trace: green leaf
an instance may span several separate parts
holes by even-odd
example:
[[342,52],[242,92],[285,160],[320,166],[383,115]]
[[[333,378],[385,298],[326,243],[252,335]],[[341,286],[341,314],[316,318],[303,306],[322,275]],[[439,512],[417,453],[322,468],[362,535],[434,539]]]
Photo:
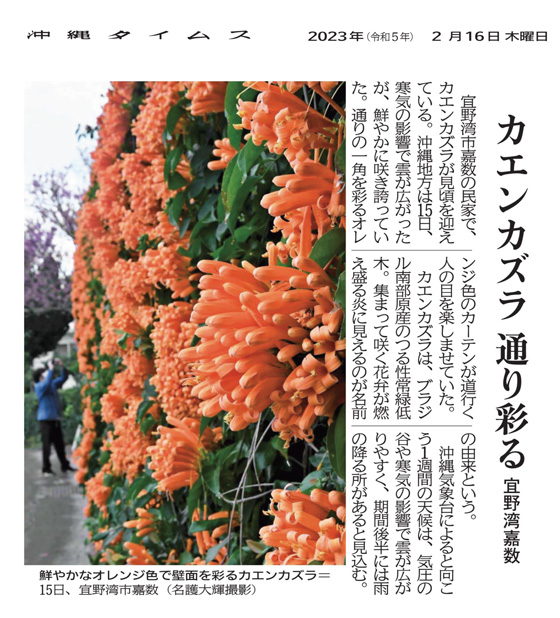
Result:
[[239,442],[233,444],[219,450],[216,454],[216,460],[225,468],[232,464],[235,459],[239,456],[246,456],[246,452],[248,448],[248,446]]
[[339,477],[345,480],[346,446],[346,432],[345,405],[342,405],[334,420],[329,427],[327,434],[326,444],[330,462],[333,469]]
[[236,240],[241,243],[246,241],[255,231],[253,227],[248,225],[244,225],[236,229],[235,230],[233,235]]
[[152,400],[143,400],[139,405],[137,410],[136,421],[137,423],[141,422],[145,415],[153,404],[156,402]]
[[230,520],[228,516],[227,518],[222,518],[211,520],[202,520],[189,523],[189,533],[195,534],[193,533],[211,530],[222,525],[229,524]]
[[225,114],[228,122],[227,135],[233,147],[239,150],[242,139],[242,130],[234,129],[233,124],[241,124],[241,119],[237,112],[237,104],[239,95],[243,93],[242,99],[245,101],[251,101],[255,99],[257,95],[257,91],[245,87],[242,82],[237,82],[233,81],[228,83],[225,100]]
[[99,467],[101,467],[105,464],[110,460],[111,452],[109,451],[102,451],[99,458],[98,463]]
[[299,488],[303,493],[309,494],[313,489],[317,488],[321,488],[323,484],[327,481],[328,475],[325,471],[321,470],[318,471],[316,470],[307,475],[302,481]]
[[263,553],[268,550],[268,546],[265,545],[261,542],[256,541],[252,540],[247,540],[246,543],[247,547],[252,551],[257,554],[259,554]]
[[203,205],[198,212],[197,216],[198,222],[208,222],[217,221],[216,217],[214,213],[214,208],[216,204],[217,198],[217,194],[212,194],[207,196]]
[[249,195],[261,179],[261,176],[249,176],[245,182],[240,186],[238,191],[234,195],[231,205],[230,215],[228,219],[228,226],[231,231],[233,231],[237,225],[239,217],[243,209],[245,201]]
[[179,563],[180,565],[184,565],[192,563],[194,561],[194,557],[193,556],[190,552],[185,551],[180,554],[179,559]]
[[106,556],[107,562],[107,564],[112,565],[116,565],[123,564],[126,559],[124,555],[114,552],[108,552]]
[[157,391],[155,387],[151,382],[151,378],[149,377],[145,380],[142,394],[142,398],[145,400],[149,398],[153,398],[157,397]]
[[114,477],[110,474],[105,474],[103,480],[103,486],[107,487],[111,487]]
[[106,531],[99,532],[92,536],[92,541],[99,541],[105,539],[105,537],[109,534],[109,530],[104,530]]
[[264,470],[273,463],[276,458],[278,454],[277,450],[273,446],[270,441],[265,441],[259,448],[255,455],[255,459],[256,465],[258,470]]
[[126,498],[127,501],[134,501],[137,497],[140,492],[145,489],[149,495],[156,489],[157,483],[150,475],[145,473],[135,478],[128,488]]
[[190,197],[195,198],[202,192],[205,187],[203,178],[197,178],[192,182],[187,191]]
[[341,254],[345,248],[345,232],[344,228],[334,228],[317,240],[311,252],[309,257],[323,268],[324,268],[333,257]]
[[111,544],[115,539],[122,531],[122,530],[121,526],[116,526],[114,527],[109,529],[108,533],[105,537],[103,543],[103,547],[105,548]]
[[179,228],[179,232],[180,238],[183,238],[189,227],[191,221],[191,217],[185,217],[181,222]]
[[207,417],[203,416],[202,415],[200,423],[199,438],[204,432],[204,431],[211,421],[211,417]]
[[247,175],[249,171],[258,160],[265,148],[264,143],[257,147],[254,143],[250,139],[237,155],[237,166],[243,175]]
[[191,236],[189,247],[186,254],[188,257],[195,258],[200,254],[202,246],[201,239]]
[[220,476],[221,466],[217,465],[216,461],[211,462],[207,462],[202,466],[201,473],[201,477],[205,485],[212,494],[218,495],[220,491]]
[[210,254],[216,259],[222,261],[229,261],[234,258],[239,254],[239,248],[233,239],[227,239],[218,249]]
[[[241,151],[237,153],[228,165],[223,179],[221,196],[226,212],[230,214],[230,218],[235,222],[245,199],[250,192],[261,178],[260,176],[254,176],[247,178],[247,173],[258,161],[264,149],[264,145],[256,146],[250,139]],[[230,229],[234,229],[235,226],[228,222]]]
[[126,350],[126,344],[128,337],[130,337],[131,336],[127,333],[123,333],[119,338],[117,342],[119,346],[120,347],[124,350]]
[[203,487],[200,477],[193,485],[190,489],[188,493],[187,502],[187,509],[189,517],[192,518],[193,511],[199,506],[200,496],[201,496]]
[[218,245],[215,233],[215,226],[210,224],[206,224],[206,226],[201,232],[200,236],[206,247],[211,251],[216,250]]
[[227,202],[227,190],[234,172],[237,168],[237,159],[240,153],[237,153],[230,161],[226,167],[222,181],[222,185],[220,194],[220,198],[219,207],[222,206],[224,210],[224,214],[228,214],[230,210],[229,204]]
[[169,151],[166,157],[164,168],[164,180],[167,182],[171,173],[175,172],[176,168],[179,163],[184,152],[184,147],[182,144]]
[[[201,167],[204,171],[204,172],[208,171],[207,163],[211,155],[212,151],[214,147],[213,144],[208,144],[202,145],[200,143],[195,144],[194,153],[190,160],[191,169],[196,170],[196,168]],[[196,176],[203,175],[199,173]],[[199,172],[202,170],[198,170]]]
[[284,441],[278,436],[274,436],[270,441],[271,444],[277,452],[278,451],[287,461],[288,459],[288,451],[284,446]]
[[335,158],[335,163],[338,170],[344,174],[346,173],[346,160],[345,141],[345,137],[341,144],[336,153]]
[[181,215],[183,207],[186,201],[186,196],[185,192],[180,192],[172,199],[169,205],[168,210],[168,216],[171,224],[175,226],[175,227],[179,227],[179,222]]
[[143,419],[143,420],[140,425],[140,429],[143,434],[147,435],[153,428],[157,423],[158,422],[154,417],[149,414]]
[[310,456],[309,459],[310,464],[316,468],[320,467],[320,469],[326,472],[332,472],[332,467],[328,455],[326,448],[323,446],[318,452]]
[[171,137],[177,123],[185,111],[185,109],[179,104],[180,102],[172,107],[171,107],[168,113],[166,120],[166,125],[165,130],[163,136],[164,141],[168,141]]
[[178,172],[175,172],[169,175],[168,185],[169,189],[174,190],[178,190],[188,185],[188,181]]
[[[163,521],[174,521],[176,518],[176,514],[173,505],[173,501],[163,501],[159,508],[154,508],[153,512],[157,517]],[[152,509],[149,511],[152,512]]]
[[209,170],[204,174],[203,179],[204,187],[207,189],[214,187],[218,181],[218,179],[221,174],[221,170],[217,170],[211,171]]
[[[228,229],[227,223],[226,222],[222,220],[218,225],[216,229],[216,237],[219,242],[222,238],[225,233]],[[221,203],[221,199],[220,197],[219,203]],[[220,214],[218,211],[218,215],[220,218]],[[225,216],[225,213],[224,215],[221,216]]]
[[344,312],[344,316],[340,332],[340,338],[343,339],[345,338],[345,328],[346,316],[345,303],[346,299],[345,284],[345,275],[346,271],[343,271],[339,276],[337,288],[334,297],[334,301],[342,308]]
[[324,563],[322,561],[314,560],[306,564],[311,565],[323,565]]
[[205,560],[207,564],[213,560],[217,555],[221,548],[225,546],[226,545],[228,540],[227,537],[225,539],[216,545],[210,548],[206,554],[205,559]]
[[217,217],[220,222],[221,222],[220,225],[225,225],[225,229],[227,229],[227,225],[225,224],[226,212],[223,202],[222,196],[220,192],[220,194],[218,197],[217,208]]

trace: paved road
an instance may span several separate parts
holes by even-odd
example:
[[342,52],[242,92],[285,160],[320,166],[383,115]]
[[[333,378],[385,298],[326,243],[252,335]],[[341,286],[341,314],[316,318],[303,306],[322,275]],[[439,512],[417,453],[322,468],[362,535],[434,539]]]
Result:
[[83,524],[83,510],[87,501],[82,495],[81,490],[72,473],[62,474],[54,452],[51,458],[56,476],[41,476],[41,449],[25,449],[25,564],[36,565],[88,565],[87,548],[84,543],[87,534]]

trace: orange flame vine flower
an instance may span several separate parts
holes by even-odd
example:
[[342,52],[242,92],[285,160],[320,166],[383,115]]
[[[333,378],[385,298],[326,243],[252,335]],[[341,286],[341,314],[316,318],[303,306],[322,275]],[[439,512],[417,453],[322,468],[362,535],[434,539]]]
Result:
[[[343,565],[346,553],[345,542],[345,494],[342,492],[314,489],[309,496],[299,491],[277,489],[272,491],[271,504],[269,514],[274,516],[274,524],[261,528],[260,535],[263,543],[277,549],[265,555],[265,565],[303,565],[317,560],[326,565]],[[329,513],[336,513],[336,518]]]
[[174,243],[169,246],[160,245],[157,249],[149,249],[145,254],[142,260],[147,272],[147,280],[154,285],[162,284],[172,290],[174,299],[189,296],[195,289],[192,284],[193,280],[194,269],[191,265],[191,259],[177,252],[179,248],[188,246],[188,235],[182,243]]
[[119,475],[125,475],[130,483],[141,471],[145,465],[148,454],[148,449],[152,441],[149,436],[144,435],[141,431],[139,426],[135,421],[135,419],[128,416],[123,416],[114,420],[115,432],[108,446],[111,453],[111,465],[113,473]]
[[154,557],[148,551],[145,547],[141,544],[131,542],[127,542],[123,545],[129,552],[130,556],[127,560],[127,564],[134,565],[156,565],[158,564]]
[[[201,399],[200,412],[206,416],[214,416],[223,410],[232,430],[237,431],[258,420],[260,414],[271,404],[276,418],[272,427],[287,441],[294,437],[312,441],[311,426],[318,415],[332,417],[336,408],[344,400],[344,390],[341,355],[346,345],[338,337],[343,312],[332,300],[332,282],[324,270],[309,258],[295,258],[295,268],[272,266],[256,268],[244,261],[242,268],[222,262],[204,260],[198,263],[199,270],[208,274],[200,280],[201,296],[192,313],[191,320],[197,324],[206,323],[195,332],[201,340],[196,347],[183,349],[179,356],[190,364],[194,376],[192,393]],[[276,255],[272,252],[272,264]]]
[[[200,557],[195,559],[193,564],[204,565],[219,565],[224,563],[227,557],[227,547],[220,548],[214,559],[208,562],[205,559],[208,550],[218,544],[218,538],[227,532],[229,528],[229,522],[215,527],[211,534],[209,530],[193,533],[195,538]],[[222,511],[207,515],[207,507],[205,504],[203,512],[203,521],[211,521],[221,519],[230,518],[232,514],[228,511]],[[232,529],[240,526],[238,512],[234,512],[232,520]],[[200,509],[195,509],[192,516],[192,522],[197,522],[201,520]]]
[[106,464],[98,471],[96,475],[90,479],[85,483],[86,491],[86,496],[90,502],[96,505],[106,517],[107,513],[107,508],[106,504],[112,490],[110,487],[106,487],[103,483],[105,474],[110,472],[110,464]]
[[192,101],[190,109],[190,113],[194,116],[205,116],[209,113],[216,113],[223,112],[225,107],[225,96],[228,82],[221,82],[200,81],[188,83],[186,97]]
[[159,399],[166,413],[176,418],[195,417],[199,416],[199,400],[192,395],[192,387],[186,383],[188,376],[185,365],[177,362],[177,356],[181,349],[190,346],[197,327],[189,321],[191,316],[193,304],[177,301],[169,305],[159,305],[157,312],[157,316],[151,336],[154,343],[156,372],[151,381],[156,388]]
[[230,160],[234,158],[238,151],[231,145],[229,138],[224,138],[215,140],[215,145],[216,147],[213,151],[213,155],[219,158],[218,160],[209,162],[207,167],[211,170],[221,170],[226,168]]
[[144,508],[137,508],[136,511],[138,518],[134,520],[129,520],[123,524],[125,528],[134,529],[136,530],[136,536],[140,538],[156,531],[156,524],[157,520],[156,516],[148,511]]
[[154,472],[152,477],[158,481],[158,490],[164,492],[172,492],[182,487],[191,487],[199,477],[199,467],[203,453],[214,448],[221,437],[219,430],[213,430],[207,427],[199,437],[200,420],[196,419],[178,419],[169,415],[166,420],[173,427],[157,427],[160,435],[156,444],[148,449],[152,459],[149,466]]
[[287,90],[265,82],[244,82],[246,86],[261,91],[257,97],[256,102],[244,101],[240,98],[238,102],[238,114],[242,120],[241,127],[250,131],[254,144],[259,145],[265,140],[270,151],[277,154],[284,154],[289,161],[293,163],[296,159],[307,160],[311,149],[320,148],[333,149],[336,144],[331,140],[337,132],[337,125],[317,111],[309,107],[307,103]]
[[[311,160],[294,164],[294,173],[275,177],[272,181],[281,189],[265,195],[261,201],[261,205],[266,208],[271,216],[275,217],[274,222],[275,228],[281,231],[286,240],[285,247],[292,257],[299,255],[307,256],[307,252],[301,252],[302,236],[309,236],[308,244],[312,244],[311,232],[315,231],[317,237],[321,237],[336,225],[337,220],[345,215],[344,196],[339,188],[340,176],[328,167]],[[282,249],[279,242],[278,248]]]

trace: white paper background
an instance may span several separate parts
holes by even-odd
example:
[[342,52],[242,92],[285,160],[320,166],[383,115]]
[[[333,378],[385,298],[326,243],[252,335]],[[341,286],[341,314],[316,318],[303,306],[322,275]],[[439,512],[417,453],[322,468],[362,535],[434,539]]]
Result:
[[[28,2],[5,10],[2,31],[2,190],[4,218],[2,243],[4,342],[2,370],[4,392],[2,533],[4,606],[10,612],[92,616],[128,613],[219,612],[231,615],[356,612],[444,617],[501,614],[514,617],[531,613],[548,616],[558,612],[555,591],[559,563],[555,555],[554,518],[558,505],[556,489],[558,439],[557,366],[558,209],[556,147],[558,23],[550,2],[492,2],[448,3],[286,2],[97,2]],[[457,529],[457,583],[454,597],[377,598],[350,579],[350,567],[333,569],[333,580],[306,584],[278,583],[260,587],[256,597],[127,597],[119,598],[39,597],[38,567],[23,566],[23,311],[23,97],[25,81],[51,80],[102,81],[110,80],[172,80],[309,79],[417,81],[445,79],[478,96],[479,247],[488,254],[488,275],[478,280],[480,315],[489,319],[479,323],[480,400],[486,402],[486,418],[479,421],[477,435],[489,447],[479,450],[480,516],[466,537]],[[530,185],[523,221],[527,231],[524,250],[530,254],[526,267],[524,322],[531,360],[524,374],[523,390],[530,417],[521,437],[527,461],[522,470],[522,565],[505,567],[501,562],[501,501],[503,470],[497,463],[499,442],[495,433],[495,406],[499,404],[501,375],[494,359],[498,318],[497,292],[499,187],[495,174],[499,134],[495,125],[511,112],[527,124],[522,148]],[[433,30],[447,32],[452,29],[465,31],[549,30],[549,43],[431,42]],[[412,31],[414,43],[308,43],[308,30]],[[93,41],[66,41],[69,29],[90,29]],[[227,41],[230,30],[249,29],[252,41]],[[135,36],[121,41],[106,41],[107,34],[122,29],[131,30]],[[52,30],[51,40],[26,40],[28,30]],[[198,29],[211,35],[212,41],[189,41],[185,38]],[[147,36],[164,29],[171,32],[162,42]]]

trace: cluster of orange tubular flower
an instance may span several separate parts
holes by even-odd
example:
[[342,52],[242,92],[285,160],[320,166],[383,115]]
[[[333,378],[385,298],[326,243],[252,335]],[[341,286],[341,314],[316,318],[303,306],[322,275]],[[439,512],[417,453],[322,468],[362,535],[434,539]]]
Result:
[[[152,556],[145,546],[139,543],[125,542],[124,546],[128,551],[130,556],[127,560],[127,564],[132,565],[157,565],[158,563],[156,559]],[[178,562],[177,554],[176,550],[171,550],[168,555],[167,559],[165,560],[164,564],[177,564]]]
[[226,91],[228,82],[217,82],[201,81],[199,82],[187,82],[187,89],[186,98],[191,101],[190,112],[193,116],[205,116],[209,113],[224,112]]
[[[212,530],[211,534],[209,530],[194,533],[197,547],[200,556],[195,559],[191,564],[200,565],[220,565],[225,563],[227,556],[227,547],[221,547],[214,558],[210,561],[206,561],[206,555],[209,549],[217,545],[219,537],[227,533],[230,528],[233,529],[239,526],[239,517],[237,511],[232,514],[228,511],[222,511],[207,515],[207,507],[204,506],[202,521],[212,521],[222,519],[228,519],[228,523],[217,526]],[[197,522],[201,520],[200,509],[195,509],[192,516],[192,521]]]
[[337,125],[317,111],[312,108],[303,100],[287,90],[276,85],[266,82],[246,82],[244,85],[260,91],[255,102],[238,100],[238,114],[242,120],[241,127],[249,131],[254,143],[258,146],[265,141],[271,153],[284,154],[291,163],[296,159],[308,159],[308,150],[319,148],[333,149],[336,144],[331,141],[337,131]]
[[[225,410],[230,429],[237,431],[257,421],[267,407],[274,413],[272,427],[287,443],[293,439],[313,440],[313,427],[318,417],[332,418],[344,399],[344,368],[345,342],[340,335],[344,311],[335,301],[336,279],[342,267],[337,255],[323,267],[310,258],[315,243],[332,229],[345,226],[344,187],[335,166],[335,154],[344,136],[343,110],[337,105],[336,82],[245,82],[259,93],[255,102],[238,99],[238,111],[247,139],[286,159],[292,170],[273,179],[276,189],[261,200],[283,242],[267,244],[268,267],[204,260],[194,266],[185,254],[191,240],[189,230],[180,234],[163,209],[178,194],[163,180],[169,145],[164,143],[168,111],[181,100],[184,89],[192,117],[224,111],[227,82],[146,82],[146,95],[134,122],[129,121],[143,87],[137,83],[115,83],[100,121],[99,145],[93,157],[92,188],[78,217],[73,298],[80,366],[98,395],[95,405],[84,391],[84,432],[76,457],[79,481],[85,483],[89,514],[109,517],[107,502],[113,488],[104,486],[105,475],[118,475],[130,483],[148,463],[162,500],[173,499],[172,492],[194,486],[208,452],[219,447],[222,429],[201,428],[201,416],[214,416]],[[344,563],[344,493],[315,490],[308,496],[298,491],[274,490],[270,513],[275,522],[261,530],[262,541],[276,549],[266,556],[267,564],[305,564],[317,560],[329,565]],[[220,565],[229,558],[226,547],[217,548],[221,538],[240,524],[239,514],[222,511],[208,515],[206,507],[191,514],[192,522],[226,520],[185,540],[188,552],[196,544],[198,555],[192,564]],[[123,527],[135,530],[134,542],[125,544],[129,564],[177,563],[177,553],[158,550],[157,519],[147,504]],[[227,137],[216,140],[210,170],[224,170],[238,152]],[[147,399],[150,383],[157,389],[147,413],[166,425],[144,434],[138,420],[139,406]],[[90,454],[99,448],[95,441],[101,426],[104,434],[101,450],[111,457],[90,480]],[[185,153],[173,170],[189,184],[194,179],[190,163]],[[183,133],[194,120],[182,117],[173,134]],[[312,91],[310,105],[296,94],[303,85]],[[106,547],[102,561],[125,560]],[[324,114],[311,106],[318,97],[323,99]],[[184,302],[198,287],[200,299]]]
[[151,381],[156,388],[161,403],[167,414],[179,419],[199,416],[199,399],[192,395],[192,387],[186,383],[187,373],[185,366],[177,361],[177,357],[181,349],[190,346],[195,334],[196,326],[189,321],[194,306],[190,303],[177,301],[169,305],[159,305],[151,337],[154,344],[156,373]]
[[155,286],[164,285],[173,291],[173,298],[186,297],[194,291],[193,282],[198,278],[191,264],[191,259],[179,253],[178,248],[185,247],[189,239],[188,233],[181,241],[159,246],[157,249],[151,249],[147,251],[142,259],[147,271],[147,281]]
[[95,418],[91,408],[91,397],[86,395],[86,385],[81,390],[83,411],[82,416],[82,437],[79,446],[73,452],[72,457],[78,468],[74,477],[78,483],[83,483],[87,474],[90,453],[94,445],[96,434],[95,430],[96,424]]
[[104,480],[105,474],[110,473],[110,464],[105,464],[97,474],[85,482],[86,496],[89,502],[95,504],[106,516],[107,512],[106,504],[111,492],[111,488],[104,485]]
[[172,492],[182,487],[191,487],[199,477],[200,462],[204,452],[214,449],[221,438],[221,430],[206,427],[200,436],[200,420],[192,418],[178,419],[168,415],[167,420],[171,427],[159,426],[159,437],[155,445],[148,449],[151,456],[150,467],[154,472],[152,477],[158,481],[158,490],[164,492]]
[[114,435],[109,434],[108,446],[111,453],[111,469],[114,474],[121,475],[125,475],[129,481],[132,481],[145,466],[148,453],[148,449],[153,442],[151,438],[142,433],[139,426],[134,417],[126,415],[114,420]]
[[[74,257],[74,269],[71,296],[73,316],[76,326],[75,336],[78,364],[80,372],[89,376],[93,368],[90,356],[95,353],[93,349],[96,334],[95,315],[95,303],[89,298],[88,289],[88,284],[90,280],[90,274],[87,267],[85,247],[79,241],[79,226],[76,238],[77,242]],[[80,215],[78,213],[78,222]]]
[[[315,239],[319,238],[335,226],[345,226],[344,189],[341,178],[334,170],[334,155],[343,138],[343,128],[316,111],[293,93],[302,86],[304,82],[277,82],[281,85],[264,82],[245,82],[246,86],[261,91],[255,102],[238,100],[238,112],[242,120],[241,126],[250,131],[250,137],[256,145],[266,142],[270,152],[283,153],[292,166],[294,173],[277,177],[273,180],[280,190],[264,196],[261,203],[274,218],[275,229],[280,230],[287,242],[278,244],[279,257],[285,262],[291,256],[302,255],[297,251],[304,222],[307,217]],[[326,93],[336,86],[337,82],[305,82],[320,96],[334,106],[340,114],[344,113]],[[322,151],[328,152],[326,164],[319,161]]]
[[87,474],[88,465],[90,454],[95,442],[96,435],[94,431],[89,430],[83,432],[79,446],[73,451],[73,459],[78,467],[75,476],[76,481],[79,483],[83,483]]
[[[304,565],[317,560],[325,565],[343,565],[345,557],[345,493],[334,491],[329,492],[319,489],[314,489],[309,496],[299,491],[277,489],[272,492],[271,504],[269,514],[274,516],[273,524],[260,529],[261,540],[267,545],[277,549],[266,554],[265,565]],[[336,519],[331,513],[336,513]]]
[[[182,82],[148,82],[145,101],[131,127],[129,110],[122,105],[130,103],[136,83],[115,83],[99,121],[100,131],[99,144],[93,156],[92,179],[97,185],[95,196],[84,203],[79,215],[76,239],[75,270],[72,299],[76,324],[80,369],[90,376],[93,368],[92,359],[99,355],[122,356],[122,370],[116,375],[101,403],[102,420],[114,426],[107,446],[111,453],[112,472],[132,479],[145,464],[147,449],[155,440],[143,435],[136,423],[136,412],[141,401],[146,379],[156,372],[154,364],[133,342],[145,339],[152,326],[157,307],[154,302],[157,287],[168,286],[178,298],[193,291],[192,281],[196,278],[189,259],[179,254],[178,249],[188,247],[188,236],[182,239],[163,211],[165,201],[177,193],[167,189],[164,179],[165,149],[163,138],[168,110],[178,101],[186,84]],[[104,287],[106,302],[99,306],[90,301],[90,284],[96,280]],[[80,454],[80,479],[86,476],[91,439],[87,436]],[[183,156],[176,169],[187,181],[191,180],[189,161]],[[133,153],[123,153],[125,137],[129,129],[136,140]],[[158,245],[142,254],[137,250],[142,236]],[[153,405],[149,413],[157,419],[160,407]],[[98,331],[102,333],[100,343],[95,343]]]
[[[75,241],[74,270],[72,292],[73,313],[76,324],[76,338],[80,371],[89,376],[93,369],[92,358],[99,352],[95,349],[96,323],[96,308],[90,297],[88,286],[93,278],[100,278],[99,264],[107,259],[108,249],[112,241],[117,245],[119,224],[122,213],[124,190],[118,157],[122,149],[125,137],[130,127],[130,113],[123,105],[130,102],[135,85],[133,82],[116,82],[108,94],[108,100],[104,107],[102,115],[98,118],[99,134],[98,146],[92,156],[92,183],[96,181],[99,187],[95,198],[84,202],[78,215]],[[116,251],[109,251],[114,261],[118,252],[118,247]],[[104,222],[103,214],[113,215]],[[98,253],[96,243],[101,245]]]
[[132,82],[112,82],[113,87],[107,94],[108,99],[98,120],[99,134],[98,145],[92,156],[92,171],[97,176],[101,170],[111,166],[121,151],[124,139],[129,129],[130,121],[130,115],[124,105],[130,103],[136,83]]
[[141,537],[156,532],[156,525],[157,519],[155,515],[144,508],[137,508],[136,511],[138,518],[134,520],[130,520],[124,523],[124,528],[134,529],[137,537]]
[[238,152],[231,144],[229,138],[224,138],[215,140],[215,144],[216,148],[212,151],[213,155],[219,158],[218,160],[209,162],[207,167],[211,170],[222,170],[226,168],[228,164]]
[[127,560],[127,564],[134,565],[156,565],[158,564],[154,557],[150,554],[146,548],[141,544],[131,542],[127,542],[123,545],[129,551],[130,556]]
[[317,88],[318,86],[326,93],[330,91],[337,86],[339,82],[332,81],[314,82],[299,82],[277,82],[278,86],[284,87],[290,92],[295,92],[299,90],[305,84],[311,88]]
[[[201,295],[192,312],[191,321],[206,324],[195,331],[200,340],[197,346],[183,349],[178,356],[190,364],[193,374],[192,394],[201,399],[200,410],[204,416],[213,416],[224,410],[231,429],[237,431],[258,420],[259,416],[270,405],[275,415],[273,427],[287,441],[294,437],[307,440],[313,440],[312,426],[317,416],[332,417],[336,408],[344,399],[344,383],[341,357],[346,343],[338,337],[343,315],[332,299],[333,284],[325,271],[309,258],[297,257],[293,267],[273,266],[256,268],[245,262],[242,267],[218,261],[200,261],[197,267],[206,274],[199,282]],[[303,358],[299,364],[294,361],[298,357]]]

